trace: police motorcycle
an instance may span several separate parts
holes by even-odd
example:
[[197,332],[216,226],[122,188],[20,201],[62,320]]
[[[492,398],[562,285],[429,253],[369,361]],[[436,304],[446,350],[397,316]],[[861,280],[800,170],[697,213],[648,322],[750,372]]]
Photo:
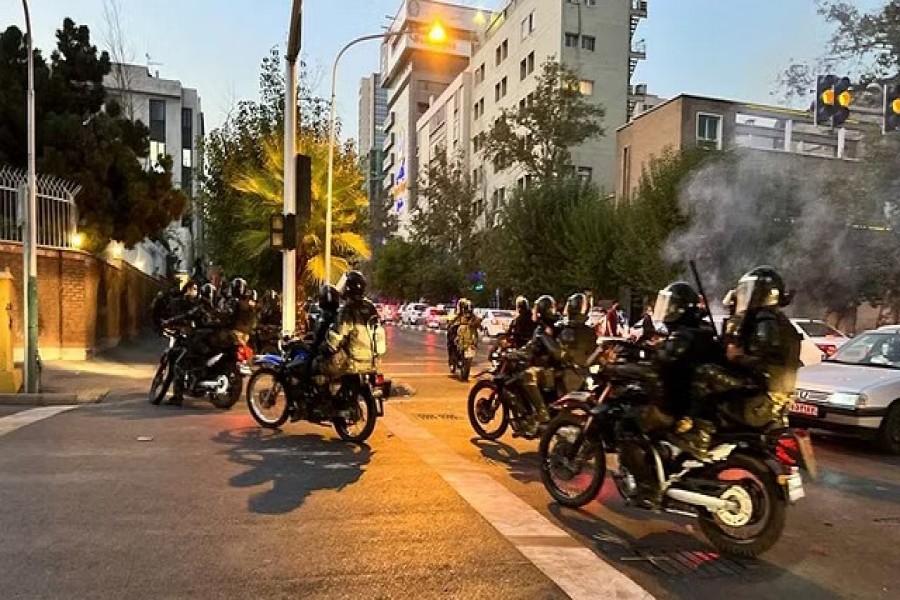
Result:
[[[613,352],[593,367],[588,389],[566,395],[554,404],[558,413],[540,440],[541,480],[549,493],[560,505],[580,508],[596,498],[605,480],[609,461],[611,480],[627,503],[642,509],[696,517],[703,535],[721,552],[742,557],[755,557],[769,550],[781,537],[785,524],[787,506],[805,497],[801,468],[815,478],[816,463],[807,431],[785,427],[787,405],[764,424],[750,424],[726,406],[718,408],[718,427],[712,435],[708,456],[702,459],[681,450],[661,436],[646,433],[647,408],[654,402],[654,384],[639,364],[644,355],[636,345],[627,345],[627,353]],[[617,368],[604,368],[618,362]]]
[[286,338],[279,342],[279,352],[255,356],[253,363],[255,370],[247,385],[247,401],[250,414],[260,426],[269,429],[279,429],[285,422],[302,420],[322,426],[333,426],[340,439],[361,444],[370,437],[375,428],[377,417],[383,416],[383,403],[390,396],[391,382],[380,372],[359,373],[331,376],[317,374],[313,362],[316,357],[316,349],[312,347],[312,335],[302,338]]

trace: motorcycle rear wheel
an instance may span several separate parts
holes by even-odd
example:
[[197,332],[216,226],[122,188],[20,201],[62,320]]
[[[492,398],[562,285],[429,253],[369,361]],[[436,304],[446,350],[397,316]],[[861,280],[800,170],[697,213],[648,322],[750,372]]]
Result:
[[[577,508],[584,506],[596,498],[605,480],[606,470],[605,454],[601,444],[592,447],[586,440],[579,452],[580,456],[571,458],[567,456],[571,447],[571,442],[564,438],[560,439],[563,430],[569,429],[570,436],[581,435],[584,424],[582,420],[568,412],[558,415],[549,425],[540,440],[539,451],[541,462],[541,478],[545,488],[558,503],[566,507]],[[566,491],[562,486],[562,480],[571,481],[581,477],[588,477],[582,490]],[[585,473],[581,469],[576,473],[571,470],[571,464],[583,465],[587,460],[593,460],[593,466]]]
[[151,383],[149,394],[149,402],[154,405],[159,405],[165,397],[174,379],[174,370],[171,366],[167,355],[164,355],[161,359],[157,370]]
[[[700,529],[713,545],[723,553],[746,558],[754,558],[770,549],[781,537],[785,525],[787,501],[769,468],[759,460],[745,455],[733,455],[723,463],[714,466],[710,475],[719,480],[735,481],[735,485],[744,491],[752,503],[752,512],[746,525],[731,527],[718,515],[706,513],[701,515],[699,520]],[[739,472],[743,472],[750,477],[735,478]],[[745,531],[752,527],[751,534]]]
[[228,388],[225,393],[215,393],[211,394],[210,399],[211,403],[217,408],[223,410],[227,410],[233,407],[240,399],[243,389],[243,378],[237,368],[227,375],[229,383]]
[[279,429],[288,419],[290,405],[282,381],[276,372],[271,369],[261,369],[252,375],[247,384],[246,396],[249,412],[254,419],[261,427],[269,429]]
[[[467,408],[469,420],[476,434],[483,439],[493,441],[503,436],[509,426],[509,412],[498,391],[493,381],[489,380],[483,380],[476,383],[471,389],[468,397]],[[487,429],[494,420],[498,411],[500,412],[500,421],[494,429]]]
[[373,434],[377,418],[377,408],[371,394],[366,394],[361,390],[356,390],[351,401],[351,410],[356,413],[356,419],[352,422],[348,422],[345,418],[339,417],[333,420],[335,431],[342,440],[359,444],[363,443]]
[[462,358],[460,365],[460,377],[461,381],[466,382],[469,380],[469,376],[471,371],[472,362],[473,362],[471,358]]

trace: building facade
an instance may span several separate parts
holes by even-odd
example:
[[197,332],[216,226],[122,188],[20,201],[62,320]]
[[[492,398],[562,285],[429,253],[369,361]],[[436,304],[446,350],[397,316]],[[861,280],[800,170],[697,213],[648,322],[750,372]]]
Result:
[[719,150],[738,147],[812,157],[854,159],[860,157],[862,135],[859,123],[848,122],[842,133],[815,126],[809,113],[777,107],[751,104],[721,99],[683,94],[659,104],[637,115],[628,123],[617,130],[615,135],[618,159],[616,196],[619,201],[628,201],[634,194],[644,170],[655,157],[659,157],[668,150],[678,151],[696,148],[705,148]]
[[[197,90],[184,87],[180,81],[160,78],[158,73],[152,74],[146,66],[115,63],[103,82],[108,94],[119,100],[127,117],[142,122],[150,129],[150,152],[144,168],[157,168],[159,156],[169,155],[173,162],[173,181],[190,199],[191,209],[182,219],[174,222],[166,229],[177,260],[176,270],[184,272],[192,272],[196,262],[202,258],[203,222],[196,200],[199,190],[199,176],[203,167],[199,144],[205,133],[201,101]],[[146,242],[123,251],[124,258],[142,270],[151,274],[166,274],[165,255],[156,243]],[[162,255],[163,264],[159,264]]]
[[[370,215],[379,215],[381,208],[381,189],[383,177],[383,163],[384,123],[387,116],[387,91],[381,85],[381,77],[379,73],[373,73],[372,75],[361,79],[359,91],[359,130],[358,134],[359,146],[358,150],[362,169],[366,176],[365,187],[368,199]],[[371,227],[370,232],[370,246],[375,249],[381,242],[378,227]]]

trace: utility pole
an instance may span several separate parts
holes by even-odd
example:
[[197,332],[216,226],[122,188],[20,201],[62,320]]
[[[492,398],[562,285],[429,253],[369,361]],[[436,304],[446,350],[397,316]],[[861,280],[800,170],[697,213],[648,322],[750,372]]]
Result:
[[25,217],[22,229],[24,267],[23,271],[24,319],[25,323],[24,348],[24,392],[36,394],[39,390],[39,376],[37,364],[38,342],[37,260],[36,243],[37,232],[36,212],[36,168],[35,164],[36,146],[35,130],[36,126],[33,54],[33,39],[28,1],[22,0],[26,23],[27,51],[27,188],[24,206]]
[[[298,90],[298,78],[297,62],[301,46],[302,0],[293,0],[287,41],[285,82],[284,147],[283,207],[284,223],[289,222],[288,215],[296,214],[296,160],[295,162],[298,112],[297,100]],[[296,249],[284,249],[283,253],[282,296],[282,328],[284,333],[293,335],[296,328]]]

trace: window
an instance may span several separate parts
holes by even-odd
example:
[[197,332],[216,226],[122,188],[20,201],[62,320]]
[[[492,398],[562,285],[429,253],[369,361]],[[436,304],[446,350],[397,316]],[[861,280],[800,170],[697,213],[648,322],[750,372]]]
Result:
[[505,193],[506,189],[505,187],[501,187],[498,191],[498,199],[499,203],[502,207],[505,201]]
[[532,11],[521,23],[521,35],[522,39],[527,38],[534,30],[535,26],[534,11]]
[[594,88],[594,81],[590,80],[581,80],[579,83],[579,90],[582,95],[589,96],[593,94]]
[[623,149],[622,162],[622,193],[624,201],[628,201],[630,194],[630,169],[631,165],[630,156],[630,147],[626,145]]
[[506,96],[507,92],[507,77],[503,77],[503,78],[500,83],[501,85],[501,98]]
[[697,138],[698,146],[703,148],[720,150],[722,147],[722,130],[721,123],[722,119],[721,115],[705,113],[697,113]]
[[534,102],[534,92],[530,92],[526,97],[526,101],[528,106],[533,106]]
[[503,77],[495,86],[495,101],[498,101],[506,96],[508,88],[507,81],[508,83],[507,77]]
[[193,166],[192,161],[192,152],[190,148],[182,148],[182,167],[186,167],[190,168]]
[[527,59],[523,58],[520,62],[520,81],[524,80],[527,75]]
[[501,97],[500,92],[500,82],[495,83],[495,102],[500,100]]
[[508,40],[504,40],[495,50],[495,65],[499,65],[504,60],[508,57]]
[[150,139],[159,142],[165,142],[166,138],[166,110],[165,101],[152,99],[149,102],[150,130]]
[[188,149],[192,148],[194,138],[193,133],[193,111],[189,108],[182,108],[182,122],[181,126],[182,132],[182,149],[187,148]]
[[418,102],[417,105],[417,109],[419,116],[422,116],[429,108],[429,103],[427,102]]
[[535,67],[535,55],[533,51],[527,56],[527,73],[530,74],[534,71]]
[[492,211],[496,211],[498,206],[498,189],[497,191],[496,189],[492,191],[491,200],[491,207]]
[[483,134],[479,133],[474,136],[473,141],[473,149],[475,153],[480,152],[483,146]]
[[520,112],[525,110],[526,106],[527,106],[525,97],[523,98],[519,101],[518,106]]
[[581,45],[582,49],[587,50],[592,52],[595,51],[595,42],[596,40],[594,36],[583,35],[581,41]]
[[587,6],[592,6],[590,7],[596,6],[596,0],[584,0],[584,4]]
[[167,155],[166,145],[165,142],[158,141],[151,139],[150,144],[149,158],[151,167],[156,168],[159,164],[159,157]]
[[574,48],[578,46],[579,34],[566,32],[565,35],[565,47]]
[[182,166],[181,183],[181,187],[183,191],[190,195],[192,194],[192,182],[193,178],[192,174],[193,170],[190,166]]
[[479,84],[483,82],[485,77],[485,66],[483,62],[475,71],[475,84]]
[[579,166],[577,169],[577,176],[580,181],[585,184],[590,183],[592,179],[592,167],[587,167]]

